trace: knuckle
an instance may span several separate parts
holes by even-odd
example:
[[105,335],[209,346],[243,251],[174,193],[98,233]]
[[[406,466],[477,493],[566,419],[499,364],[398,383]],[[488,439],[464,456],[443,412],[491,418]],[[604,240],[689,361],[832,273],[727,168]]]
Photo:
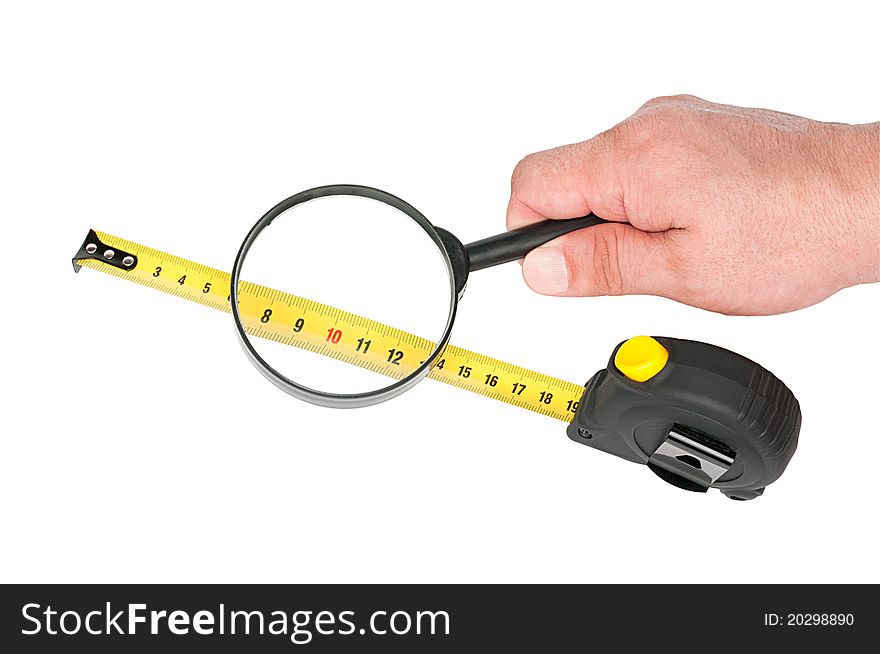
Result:
[[673,96],[657,96],[646,101],[639,109],[639,111],[656,107],[665,103]]
[[638,151],[650,138],[650,125],[640,116],[633,116],[596,136],[593,140],[596,148],[602,152],[615,152],[626,155]]
[[633,116],[596,137],[597,147],[600,151],[608,153],[615,153],[624,160],[636,160],[648,153],[663,136],[663,132],[657,129],[657,122],[653,116],[637,114]]
[[538,164],[539,153],[533,153],[522,158],[515,166],[511,178],[511,188],[515,190],[526,185],[532,176],[535,169]]
[[687,94],[677,94],[673,95],[658,96],[651,99],[644,103],[640,109],[648,109],[660,107],[665,108],[677,105],[686,104],[702,103],[704,101],[696,96]]
[[668,163],[679,161],[682,149],[688,152],[696,135],[704,131],[702,111],[695,107],[695,102],[704,102],[693,96],[677,95],[679,96],[663,96],[650,100],[631,117],[611,130],[614,142],[626,151],[630,158],[637,161],[653,161],[658,158]]
[[680,96],[666,96],[655,98],[649,101],[634,115],[642,121],[656,127],[657,133],[668,133],[681,127],[690,125],[701,112],[695,105],[696,102],[703,102],[693,96],[678,95]]

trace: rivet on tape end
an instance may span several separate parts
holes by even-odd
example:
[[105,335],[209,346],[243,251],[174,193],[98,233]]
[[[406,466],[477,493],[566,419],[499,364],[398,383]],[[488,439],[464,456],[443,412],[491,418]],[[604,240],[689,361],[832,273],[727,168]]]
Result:
[[136,255],[105,244],[100,240],[94,230],[90,230],[77,253],[71,261],[75,272],[79,272],[81,268],[80,261],[88,259],[98,260],[124,270],[131,270],[137,267],[138,260]]

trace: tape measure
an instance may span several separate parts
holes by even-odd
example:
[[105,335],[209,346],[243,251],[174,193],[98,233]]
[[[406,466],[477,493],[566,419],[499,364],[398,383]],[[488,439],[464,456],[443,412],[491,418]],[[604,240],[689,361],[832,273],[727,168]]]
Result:
[[[672,338],[639,336],[617,344],[606,367],[581,386],[449,344],[428,375],[435,380],[568,422],[567,435],[576,442],[649,467],[660,478],[682,489],[702,492],[715,487],[732,499],[745,500],[761,496],[765,487],[781,475],[795,451],[801,423],[800,406],[789,389],[769,371],[741,355],[710,344]],[[247,333],[304,349],[400,379],[419,367],[436,347],[426,339],[345,311],[270,288],[242,281],[238,292],[241,321]],[[195,262],[104,233],[90,231],[72,262],[77,271],[82,265],[229,313],[231,274]]]
[[[249,334],[298,347],[398,379],[412,372],[434,349],[433,342],[401,330],[342,310],[257,284],[242,282],[239,288],[239,306],[244,326]],[[220,311],[229,312],[229,273],[121,238],[92,230],[82,246],[95,245],[88,259],[75,259],[74,263],[186,299]],[[430,378],[507,403],[567,422],[574,419],[584,387],[459,347],[450,344],[429,374]]]

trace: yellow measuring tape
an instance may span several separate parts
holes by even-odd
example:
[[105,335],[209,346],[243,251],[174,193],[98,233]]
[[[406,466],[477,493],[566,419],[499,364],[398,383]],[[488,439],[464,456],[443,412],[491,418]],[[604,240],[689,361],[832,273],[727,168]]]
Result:
[[[239,287],[239,305],[243,325],[249,334],[302,348],[396,378],[402,378],[416,368],[434,350],[434,344],[426,339],[345,311],[263,286],[242,281]],[[428,376],[433,379],[568,422],[573,419],[584,388],[580,385],[555,378],[468,350],[450,344]],[[104,244],[136,255],[138,260],[134,269],[125,270],[94,259],[78,260],[80,265],[148,286],[221,311],[229,312],[229,273],[101,232],[95,232]]]

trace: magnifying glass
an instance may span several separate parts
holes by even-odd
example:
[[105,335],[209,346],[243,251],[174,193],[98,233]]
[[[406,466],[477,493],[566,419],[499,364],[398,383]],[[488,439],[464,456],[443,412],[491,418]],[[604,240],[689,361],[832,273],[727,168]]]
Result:
[[[465,245],[449,231],[433,225],[422,213],[398,197],[376,188],[356,185],[328,185],[307,190],[283,200],[262,216],[246,235],[232,267],[230,294],[232,314],[238,338],[249,360],[273,384],[294,397],[318,405],[336,408],[355,408],[376,404],[400,395],[423,379],[441,359],[449,337],[470,272],[521,259],[531,250],[564,234],[605,222],[592,214],[579,218],[543,221]],[[250,280],[307,298],[313,311],[329,311],[329,307],[340,307],[375,323],[376,339],[367,332],[349,342],[344,329],[331,327],[299,348],[292,348],[266,333],[264,339],[250,337],[243,321],[238,294],[243,274]],[[421,336],[418,359],[407,358],[404,346],[376,352],[381,333],[391,325]],[[285,327],[294,335],[308,329],[304,316]],[[320,355],[345,346],[350,354],[334,358]],[[271,306],[260,317],[261,322],[271,321]],[[372,364],[380,353],[384,365]],[[250,331],[262,336],[258,324]]]

